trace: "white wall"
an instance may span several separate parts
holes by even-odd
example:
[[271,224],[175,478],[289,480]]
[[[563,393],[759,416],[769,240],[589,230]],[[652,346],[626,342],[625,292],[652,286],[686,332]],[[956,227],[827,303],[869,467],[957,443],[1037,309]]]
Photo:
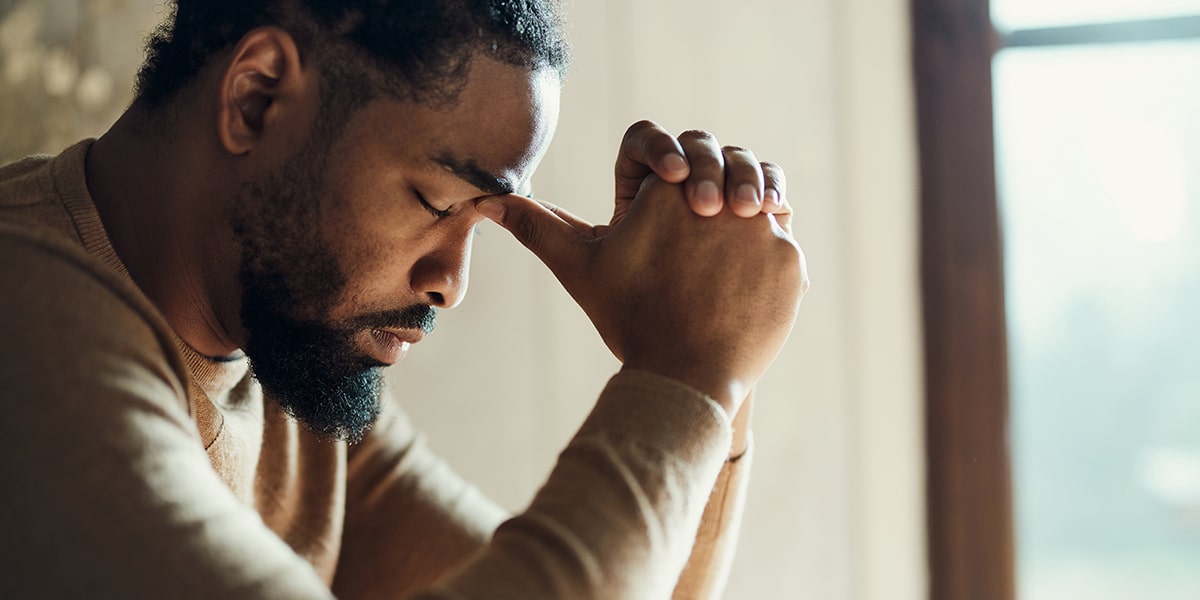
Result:
[[[788,169],[790,201],[798,212],[795,231],[808,256],[813,284],[791,340],[760,388],[754,424],[757,454],[739,553],[728,589],[727,598],[912,599],[926,597],[921,412],[921,359],[916,251],[916,180],[906,1],[902,0],[738,0],[577,0],[569,4],[576,61],[564,92],[562,117],[554,145],[534,180],[536,195],[595,221],[606,221],[611,209],[613,159],[624,128],[641,117],[655,119],[673,131],[708,128],[725,144],[743,145]],[[587,321],[540,263],[497,227],[485,226],[477,241],[471,291],[464,305],[440,319],[439,328],[391,374],[407,390],[404,402],[433,443],[459,470],[513,511],[526,505],[606,380],[618,368]]]

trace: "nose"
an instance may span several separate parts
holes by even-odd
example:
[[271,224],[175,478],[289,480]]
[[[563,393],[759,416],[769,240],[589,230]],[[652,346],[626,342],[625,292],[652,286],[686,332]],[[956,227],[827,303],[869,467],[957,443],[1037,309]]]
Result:
[[474,222],[468,227],[457,227],[433,238],[428,251],[414,264],[411,276],[411,284],[414,291],[424,296],[429,304],[438,308],[452,308],[458,305],[466,295],[469,279],[469,265],[474,234]]

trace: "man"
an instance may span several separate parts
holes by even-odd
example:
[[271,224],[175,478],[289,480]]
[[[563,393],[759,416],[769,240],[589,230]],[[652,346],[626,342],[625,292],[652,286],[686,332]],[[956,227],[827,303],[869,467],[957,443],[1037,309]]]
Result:
[[[0,338],[5,340],[0,382],[6,413],[1,423],[0,597],[243,598],[619,598],[696,597],[718,593],[730,554],[745,474],[745,399],[786,338],[806,283],[801,253],[788,233],[782,171],[698,132],[675,139],[650,122],[630,128],[617,161],[617,208],[609,225],[596,226],[520,195],[552,137],[567,54],[557,7],[543,1],[427,0],[202,2],[180,1],[171,20],[151,41],[134,104],[106,134],[51,157],[33,157],[0,169]],[[500,223],[543,260],[587,313],[622,365],[527,512],[509,519],[430,456],[383,385],[380,371],[432,331],[436,310],[455,306],[465,293],[472,232],[485,217]]]

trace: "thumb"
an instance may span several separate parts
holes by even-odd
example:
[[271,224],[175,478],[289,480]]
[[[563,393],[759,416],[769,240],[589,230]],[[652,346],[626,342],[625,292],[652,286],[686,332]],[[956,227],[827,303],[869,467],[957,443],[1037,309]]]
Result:
[[577,228],[578,224],[566,220],[556,212],[539,202],[516,194],[507,194],[485,197],[474,204],[477,212],[505,228],[520,242],[537,256],[562,281],[565,276],[579,272],[577,268],[584,257],[587,240]]

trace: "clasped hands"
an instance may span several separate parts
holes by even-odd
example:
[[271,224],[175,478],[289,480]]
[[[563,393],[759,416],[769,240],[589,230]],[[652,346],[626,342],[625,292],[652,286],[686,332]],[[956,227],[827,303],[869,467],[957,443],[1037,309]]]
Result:
[[545,263],[594,324],[609,348],[626,368],[646,371],[675,379],[711,396],[733,417],[744,398],[777,355],[792,328],[800,301],[808,286],[804,256],[791,233],[792,210],[786,198],[784,171],[772,163],[759,162],[749,149],[719,145],[712,135],[694,130],[675,137],[656,124],[644,120],[628,128],[617,157],[614,215],[607,225],[593,225],[556,206],[512,194],[481,199],[475,208],[505,228]]

